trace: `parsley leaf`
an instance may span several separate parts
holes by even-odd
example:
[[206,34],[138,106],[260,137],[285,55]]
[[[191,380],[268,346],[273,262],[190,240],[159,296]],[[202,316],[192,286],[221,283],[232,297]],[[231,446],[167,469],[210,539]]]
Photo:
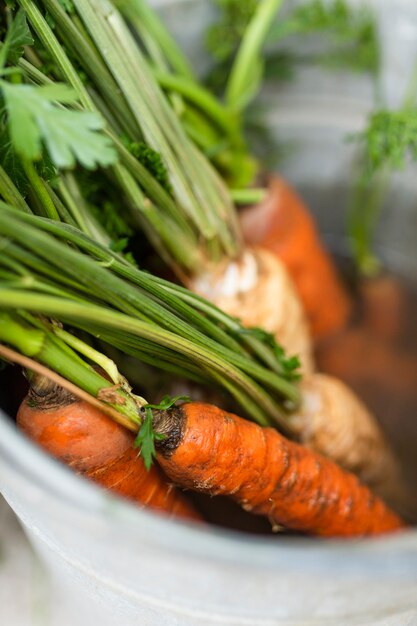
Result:
[[172,398],[167,395],[166,394],[159,404],[148,404],[143,407],[145,415],[140,429],[134,443],[134,448],[140,448],[140,455],[142,456],[146,469],[149,470],[153,462],[153,458],[156,456],[155,441],[162,441],[166,436],[153,430],[153,420],[152,409],[161,410],[166,410],[170,408],[178,401],[190,401],[189,396],[176,396]]
[[7,60],[10,64],[15,65],[23,54],[23,49],[25,45],[32,45],[34,42],[29,29],[23,10],[19,10],[15,18],[10,25],[4,41],[1,46],[0,55],[0,68],[3,68]]
[[135,440],[134,445],[135,448],[140,448],[140,455],[142,456],[146,470],[149,470],[153,462],[153,458],[156,456],[155,441],[162,439],[164,437],[153,430],[152,415],[152,411],[149,407],[145,407],[145,416],[138,434]]
[[143,142],[131,142],[126,137],[122,137],[122,141],[131,154],[144,166],[167,192],[172,195],[173,190],[169,178],[168,172],[160,154],[151,148],[150,146]]
[[[2,167],[12,180],[24,198],[26,197],[30,184],[20,158],[15,151],[11,142],[6,124],[3,119],[0,124],[0,162]],[[40,162],[37,163],[37,171],[43,180],[53,185],[57,178],[57,171],[47,154],[45,154]]]
[[9,134],[15,150],[21,157],[32,161],[40,159],[42,155],[42,141],[44,142],[55,166],[59,168],[73,168],[76,161],[88,169],[93,169],[99,165],[105,167],[116,161],[117,156],[110,140],[105,136],[95,131],[101,130],[104,126],[103,120],[96,113],[74,111],[58,106],[57,103],[68,104],[77,100],[75,91],[63,84],[58,84],[36,87],[31,85],[11,84],[3,80],[0,84],[4,97],[8,114]]
[[152,409],[162,410],[166,410],[174,406],[178,401],[187,402],[191,401],[189,397],[184,395],[180,395],[172,397],[165,395],[159,404],[151,404],[145,405]]
[[394,169],[401,169],[405,166],[405,162],[408,155],[417,160],[417,109],[404,109],[399,111],[393,111],[381,110],[371,115],[368,128],[358,137],[364,141],[365,154],[371,174],[386,165]]
[[[317,56],[313,59],[329,67],[341,69],[345,68],[355,71],[367,71],[375,74],[379,65],[379,50],[377,30],[374,18],[371,12],[363,7],[356,8],[351,6],[344,0],[310,0],[296,9],[289,19],[290,33],[308,35],[306,34],[322,33],[326,35],[331,48]],[[277,34],[280,35],[280,25],[277,25]]]
[[263,328],[255,327],[251,328],[246,328],[239,331],[244,334],[249,334],[251,335],[272,349],[277,360],[283,369],[282,374],[289,382],[300,380],[301,374],[297,371],[300,366],[300,361],[298,356],[287,357],[285,351],[277,342],[273,334],[264,330]]

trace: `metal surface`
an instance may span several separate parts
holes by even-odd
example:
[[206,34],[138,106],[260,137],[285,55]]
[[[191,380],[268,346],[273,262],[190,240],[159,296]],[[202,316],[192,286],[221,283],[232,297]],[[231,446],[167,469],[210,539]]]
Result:
[[[110,497],[78,478],[27,442],[4,414],[0,414],[0,490],[16,512],[47,569],[60,603],[62,620],[54,607],[43,623],[62,626],[67,624],[111,626],[152,625],[186,626],[222,624],[256,626],[417,626],[417,531],[371,541],[327,542],[304,539],[262,538],[170,521]],[[299,80],[283,92],[265,94],[271,131],[291,146],[290,157],[282,164],[281,171],[302,190],[311,203],[330,240],[342,238],[344,216],[342,194],[352,158],[352,146],[344,141],[346,134],[360,129],[372,104],[372,93],[363,78],[329,76],[316,72],[299,76]],[[377,239],[388,264],[412,278],[417,270],[416,218],[416,177],[410,172],[396,178]],[[393,102],[409,70],[412,46],[416,52],[417,10],[414,2],[379,2],[385,47],[384,76],[389,101]],[[201,2],[164,2],[160,4],[176,33],[183,32],[184,8],[188,17],[185,46],[202,69],[207,61],[197,53],[203,24],[208,20],[207,6]],[[8,601],[0,568],[1,616]],[[27,621],[12,626],[32,626],[39,622]],[[13,541],[21,541],[12,523]]]

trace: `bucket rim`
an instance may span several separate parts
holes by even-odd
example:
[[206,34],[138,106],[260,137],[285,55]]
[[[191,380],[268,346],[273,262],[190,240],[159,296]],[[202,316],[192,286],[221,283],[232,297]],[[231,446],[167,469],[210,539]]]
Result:
[[122,540],[129,536],[129,540],[139,541],[146,537],[147,544],[152,543],[165,551],[180,554],[202,562],[209,560],[261,567],[299,571],[328,571],[336,566],[340,574],[366,569],[379,575],[392,576],[394,572],[403,575],[417,574],[417,530],[410,529],[395,535],[369,539],[342,540],[338,539],[327,540],[303,537],[291,537],[281,538],[251,535],[241,532],[207,525],[200,527],[197,523],[170,519],[146,509],[142,509],[117,496],[109,495],[102,489],[77,475],[36,446],[18,431],[11,419],[0,408],[0,490],[14,509],[14,493],[19,494],[22,488],[29,487],[32,499],[46,496],[53,499],[59,506],[59,517],[65,520],[68,509],[82,516],[110,526],[116,521]]

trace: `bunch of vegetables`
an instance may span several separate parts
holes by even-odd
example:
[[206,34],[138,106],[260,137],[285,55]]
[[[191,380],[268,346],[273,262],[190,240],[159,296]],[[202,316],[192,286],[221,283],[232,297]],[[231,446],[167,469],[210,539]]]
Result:
[[[297,212],[310,248],[300,244],[292,226],[276,233],[278,255],[245,245],[233,199],[259,198],[259,189],[229,189],[228,185],[251,186],[257,169],[243,139],[242,110],[249,100],[247,75],[258,71],[261,47],[280,3],[264,0],[252,14],[232,67],[224,104],[197,82],[182,54],[143,1],[113,3],[106,0],[78,0],[63,4],[57,0],[19,0],[20,11],[4,11],[8,27],[0,50],[1,88],[6,113],[2,120],[2,148],[0,226],[0,341],[0,356],[31,370],[31,393],[19,411],[18,423],[33,439],[81,473],[140,502],[191,518],[198,515],[152,464],[154,456],[175,484],[205,492],[231,494],[243,507],[267,515],[274,523],[321,535],[374,533],[402,527],[404,523],[354,477],[323,457],[283,438],[274,428],[340,463],[389,499],[398,479],[396,465],[373,417],[345,385],[322,374],[313,373],[310,338],[301,304],[283,263],[291,270],[293,254],[304,261],[300,281],[305,281],[305,267],[316,273],[317,284],[339,295],[340,320],[347,317],[349,306],[334,270],[297,198],[280,182]],[[139,362],[226,392],[256,426],[212,406],[190,402],[177,407],[175,397],[154,405],[133,394],[130,385],[104,353],[112,348],[122,369],[125,356],[133,357],[141,377]],[[127,241],[140,227],[159,255],[191,291],[140,269],[131,257],[132,244]],[[228,144],[213,152],[207,138],[214,124]],[[269,200],[255,210],[270,213]],[[320,333],[333,328],[332,320],[320,327]],[[304,301],[318,298],[300,289]],[[300,381],[299,363],[298,354],[305,377]]]

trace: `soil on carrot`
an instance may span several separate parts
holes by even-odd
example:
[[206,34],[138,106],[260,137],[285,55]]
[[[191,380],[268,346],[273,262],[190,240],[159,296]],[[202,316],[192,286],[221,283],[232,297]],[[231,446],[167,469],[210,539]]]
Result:
[[[417,477],[417,456],[414,449],[417,435],[417,332],[415,321],[417,317],[417,287],[398,277],[385,276],[384,281],[357,285],[355,291],[355,312],[347,329],[317,344],[316,355],[319,370],[335,375],[348,384],[364,401],[378,419],[400,462],[412,494]],[[213,498],[199,494],[188,494],[208,522],[218,526],[249,533],[272,534],[271,525],[266,518],[251,515],[226,498]],[[11,415],[15,415],[22,399],[27,393],[27,382],[17,367],[7,366],[0,374],[0,407]],[[410,521],[417,522],[417,492],[410,505]],[[285,531],[277,535],[288,535]],[[386,315],[387,308],[391,312]]]

